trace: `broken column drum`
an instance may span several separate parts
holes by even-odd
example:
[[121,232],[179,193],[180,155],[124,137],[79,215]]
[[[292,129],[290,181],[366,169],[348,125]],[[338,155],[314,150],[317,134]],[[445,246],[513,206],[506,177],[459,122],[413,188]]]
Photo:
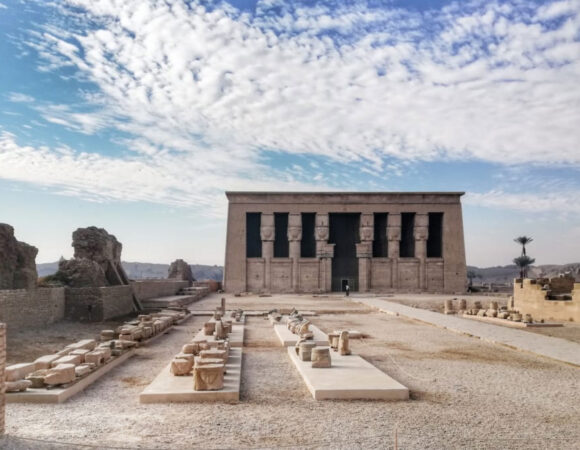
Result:
[[349,335],[348,331],[342,331],[339,338],[338,347],[338,351],[340,355],[350,355],[351,353],[349,346]]
[[194,390],[198,391],[211,390],[219,390],[224,388],[224,364],[209,364],[200,366],[196,365],[193,370]]
[[311,359],[313,368],[331,368],[331,360],[330,349],[327,347],[314,347],[311,352]]

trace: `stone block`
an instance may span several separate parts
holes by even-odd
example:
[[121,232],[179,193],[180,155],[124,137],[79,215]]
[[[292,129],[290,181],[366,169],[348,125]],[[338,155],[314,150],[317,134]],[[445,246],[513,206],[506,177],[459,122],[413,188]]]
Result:
[[196,366],[193,371],[194,385],[194,391],[209,390],[219,390],[223,388],[224,384],[224,364],[210,364],[208,365]]
[[76,367],[75,368],[75,375],[80,378],[90,373],[92,369],[92,365],[84,364],[82,364]]
[[176,376],[182,376],[189,375],[193,368],[194,364],[193,360],[175,357],[171,363],[171,373]]
[[72,364],[59,364],[59,365],[49,370],[44,379],[45,384],[50,385],[56,385],[69,383],[75,380],[75,366]]
[[116,338],[116,334],[114,330],[102,330],[100,334],[100,340],[102,341],[106,341],[111,340]]
[[36,363],[20,363],[18,364],[11,365],[5,368],[5,380],[8,382],[23,380],[26,376],[36,370]]
[[62,356],[66,356],[65,355],[53,354],[51,355],[45,355],[40,357],[35,360],[35,370],[48,369],[51,367],[52,363],[58,359]]
[[48,369],[42,369],[34,372],[28,375],[26,378],[28,380],[32,383],[30,387],[33,388],[43,388],[45,387],[44,378],[48,372]]
[[98,349],[93,351],[86,354],[85,357],[85,363],[89,363],[98,366],[104,363],[105,361],[105,350],[108,350],[110,354],[111,350],[109,349]]
[[32,382],[28,380],[22,379],[21,380],[13,381],[7,381],[5,384],[5,391],[8,392],[21,392],[32,386]]
[[211,349],[209,350],[204,350],[200,352],[200,356],[202,359],[207,358],[212,358],[219,359],[224,363],[226,363],[228,356],[228,351],[224,349],[225,350],[215,349]]
[[86,339],[77,342],[73,344],[68,345],[66,348],[70,348],[71,350],[80,349],[84,349],[93,350],[97,345],[97,344],[96,340],[92,339]]
[[181,352],[187,354],[194,354],[199,350],[199,346],[197,344],[193,343],[188,343],[183,346]]
[[327,347],[317,347],[312,349],[311,356],[312,364],[312,368],[331,368],[331,362],[330,349]]
[[81,364],[83,357],[80,355],[74,355],[70,354],[66,356],[64,356],[52,362],[51,367],[56,367],[61,364],[70,364],[74,366]]
[[73,350],[68,356],[75,355],[81,356],[81,360],[80,362],[81,364],[85,362],[85,355],[91,351],[87,349],[76,349],[78,350]]

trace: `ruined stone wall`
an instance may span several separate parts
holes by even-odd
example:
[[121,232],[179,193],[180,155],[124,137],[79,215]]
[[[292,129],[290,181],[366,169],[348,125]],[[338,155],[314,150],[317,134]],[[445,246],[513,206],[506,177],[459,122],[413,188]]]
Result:
[[70,320],[91,321],[102,321],[130,314],[133,310],[133,290],[131,286],[111,286],[109,287],[67,288],[65,288],[66,306],[65,313],[65,317]]
[[[514,302],[513,307],[522,314],[531,314],[534,319],[538,320],[542,319],[547,320],[570,321],[580,322],[580,283],[574,283],[571,293],[572,300],[551,300],[547,298],[547,291],[541,289],[544,284],[536,282],[536,280],[524,279],[522,287],[521,280],[514,280]],[[557,278],[552,280],[558,280]]]
[[133,288],[133,291],[138,300],[142,301],[153,298],[164,297],[176,295],[179,290],[189,286],[189,281],[183,280],[159,279],[154,280],[146,280],[132,281],[131,284]]
[[0,323],[0,436],[4,434],[5,430],[5,377],[6,355],[6,327],[4,323]]
[[38,288],[31,290],[20,289],[18,290],[0,290],[0,321],[6,323],[9,328],[18,327],[29,327],[44,326],[58,321],[64,319],[65,303],[65,292],[64,288]]

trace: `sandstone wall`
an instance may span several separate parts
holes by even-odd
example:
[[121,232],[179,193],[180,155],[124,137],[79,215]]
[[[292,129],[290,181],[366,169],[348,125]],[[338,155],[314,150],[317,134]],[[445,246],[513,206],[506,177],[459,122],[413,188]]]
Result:
[[44,326],[58,321],[64,319],[65,305],[65,288],[38,288],[30,290],[21,289],[17,290],[0,290],[0,322],[6,323],[8,327],[31,327]]
[[133,310],[133,291],[132,286],[110,286],[108,287],[69,288],[65,288],[66,306],[65,313],[65,317],[70,320],[91,321],[102,321],[130,314]]
[[531,314],[535,321],[542,319],[548,320],[571,321],[580,322],[580,283],[574,283],[574,288],[571,293],[572,300],[551,300],[547,299],[547,292],[542,289],[542,283],[536,283],[536,280],[524,279],[523,284],[523,288],[520,280],[514,280],[514,308],[523,314]]
[[164,297],[176,295],[179,290],[189,286],[189,281],[185,280],[155,279],[157,280],[146,280],[132,281],[131,284],[133,288],[133,292],[139,301],[145,300],[153,298]]
[[6,354],[6,327],[4,323],[0,323],[0,436],[4,434],[5,430],[5,376]]

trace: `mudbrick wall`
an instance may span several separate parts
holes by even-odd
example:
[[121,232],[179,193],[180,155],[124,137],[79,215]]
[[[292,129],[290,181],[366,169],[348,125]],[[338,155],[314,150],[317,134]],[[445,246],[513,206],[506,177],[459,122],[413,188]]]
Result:
[[176,295],[179,290],[189,286],[189,282],[185,280],[155,279],[157,280],[147,280],[131,281],[136,298],[141,301],[153,298],[171,296]]
[[66,288],[65,293],[66,300],[65,317],[70,320],[91,321],[101,321],[126,315],[133,312],[133,291],[132,286],[110,286],[108,287],[70,288]]
[[48,325],[63,319],[65,310],[65,288],[38,288],[29,290],[22,289],[14,290],[0,290],[0,322],[6,323],[9,328],[26,326],[31,327]]
[[4,323],[0,323],[0,436],[4,434],[5,428],[5,375],[6,349],[6,327]]

